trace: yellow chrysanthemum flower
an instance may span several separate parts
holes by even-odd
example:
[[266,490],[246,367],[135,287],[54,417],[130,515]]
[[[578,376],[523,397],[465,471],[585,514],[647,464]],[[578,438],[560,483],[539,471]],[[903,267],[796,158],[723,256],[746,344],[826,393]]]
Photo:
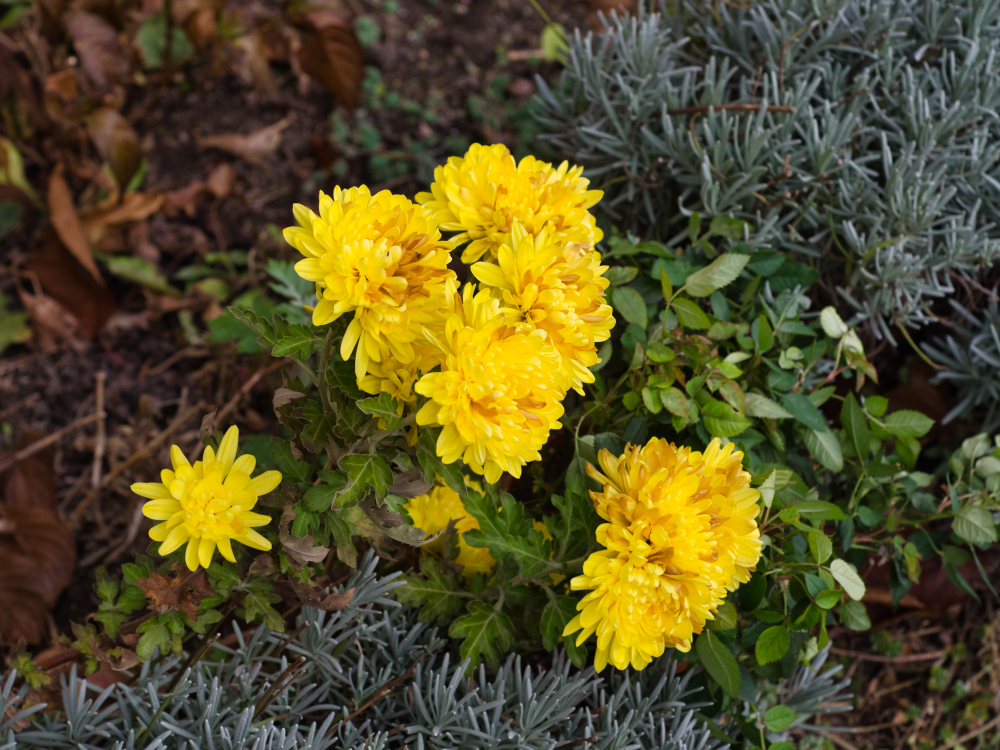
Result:
[[[402,416],[404,411],[415,412],[418,397],[413,388],[421,375],[440,364],[442,357],[440,351],[435,347],[428,345],[425,340],[420,339],[414,342],[415,355],[413,360],[407,363],[400,362],[391,355],[380,362],[369,362],[367,375],[358,381],[358,386],[362,391],[376,396],[384,392],[397,400],[397,415]],[[417,426],[413,424],[407,434],[408,443],[414,446],[418,437]],[[385,428],[384,420],[379,419],[380,430]]]
[[549,343],[543,329],[521,334],[506,323],[496,300],[485,289],[476,295],[474,285],[466,285],[461,300],[456,293],[452,302],[453,312],[440,339],[425,328],[424,335],[442,351],[445,358],[440,371],[423,375],[415,387],[416,392],[431,399],[416,413],[417,425],[439,424],[443,427],[436,445],[438,455],[446,465],[460,459],[490,482],[496,482],[504,470],[519,478],[523,464],[540,458],[539,450],[545,443],[551,430],[561,427],[563,389],[558,354]]
[[607,340],[615,323],[610,306],[606,302],[604,293],[610,282],[602,276],[607,267],[601,265],[601,256],[592,246],[561,241],[545,227],[533,236],[515,220],[511,229],[510,244],[500,245],[497,263],[477,262],[471,269],[478,280],[492,289],[501,300],[505,314],[521,329],[546,331],[549,340],[560,354],[562,371],[571,387],[583,395],[582,384],[595,382],[590,367],[598,363],[596,343]]
[[[467,512],[459,494],[445,485],[437,484],[426,494],[409,500],[404,506],[407,510],[415,526],[430,536],[446,528],[449,523],[454,520],[457,534],[458,552],[455,562],[463,568],[463,575],[470,578],[479,573],[489,574],[495,565],[495,561],[487,548],[473,547],[465,541],[464,532],[480,528],[478,520]],[[444,538],[439,538],[420,548],[424,551],[441,556],[444,552]],[[481,493],[481,487],[475,482],[470,480],[469,485]]]
[[507,243],[514,219],[518,220],[532,233],[539,232],[546,223],[564,240],[593,246],[604,237],[588,210],[602,198],[602,191],[588,190],[589,180],[582,177],[583,168],[563,162],[557,169],[528,155],[517,164],[506,146],[473,144],[464,157],[450,157],[446,165],[437,168],[430,192],[417,193],[416,200],[430,209],[442,229],[462,233],[453,238],[457,244],[469,242],[462,255],[463,262],[472,263],[485,256],[492,261],[502,244]]
[[591,493],[597,513],[608,521],[597,529],[597,540],[608,549],[594,553],[584,564],[584,574],[571,580],[573,590],[591,590],[578,605],[579,614],[565,627],[564,636],[582,630],[576,641],[580,644],[597,632],[596,670],[601,671],[609,662],[621,670],[629,665],[640,670],[669,646],[688,652],[694,634],[700,633],[728,592],[749,579],[760,557],[759,531],[755,521],[760,493],[749,486],[750,474],[742,469],[743,454],[714,438],[703,454],[653,437],[645,447],[629,446],[620,458],[602,450],[598,458],[603,473],[588,465],[588,473],[603,485],[603,492]]
[[402,363],[410,363],[415,356],[412,343],[442,303],[443,283],[455,274],[447,269],[454,243],[442,240],[437,224],[427,217],[424,209],[402,196],[383,191],[373,197],[366,186],[347,189],[335,188],[332,197],[320,192],[318,216],[303,205],[295,204],[294,214],[299,226],[284,229],[285,240],[307,257],[294,266],[300,276],[317,284],[318,303],[313,312],[313,325],[324,325],[353,310],[355,316],[342,338],[341,355],[347,361],[357,345],[356,374],[360,380],[368,371],[369,361],[381,362],[390,356]]
[[148,500],[141,510],[146,517],[162,522],[152,528],[148,535],[155,541],[162,542],[158,553],[165,556],[187,543],[185,559],[188,569],[195,571],[200,566],[208,568],[217,546],[225,559],[235,563],[231,542],[236,541],[259,550],[271,550],[271,543],[253,529],[269,524],[270,517],[252,512],[259,496],[273,491],[281,482],[281,472],[271,470],[251,479],[256,460],[251,454],[237,457],[238,429],[233,425],[224,436],[217,455],[209,445],[204,450],[203,458],[192,465],[177,445],[171,447],[172,470],[166,469],[161,472],[162,483],[136,483],[131,486],[132,491]]

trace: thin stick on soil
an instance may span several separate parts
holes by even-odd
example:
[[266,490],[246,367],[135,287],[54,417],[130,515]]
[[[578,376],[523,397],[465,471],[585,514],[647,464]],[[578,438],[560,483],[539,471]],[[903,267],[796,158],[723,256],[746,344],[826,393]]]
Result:
[[837,648],[830,648],[831,653],[854,658],[860,661],[862,660],[883,663],[894,664],[909,663],[939,659],[946,656],[951,652],[948,649],[932,652],[903,655],[893,657],[889,657]]
[[67,434],[80,427],[98,419],[98,414],[94,413],[76,420],[53,433],[32,443],[1,462],[0,463],[0,474],[15,464],[37,453],[58,441]]
[[191,407],[178,417],[166,428],[156,436],[143,448],[118,465],[107,474],[98,486],[94,487],[81,501],[79,505],[75,508],[69,520],[70,527],[77,529],[87,509],[102,489],[134,463],[150,455],[160,447],[164,441],[188,420],[192,416],[202,408],[200,404]]
[[[746,112],[756,112],[763,109],[764,105],[760,104],[738,103],[731,104],[701,105],[669,109],[667,111],[668,116],[678,116],[682,115],[707,113],[711,109],[717,111]],[[796,112],[796,108],[792,106],[780,105],[767,105],[767,111],[769,112],[794,114]]]
[[106,372],[100,369],[95,375],[96,384],[95,389],[96,411],[98,419],[91,478],[91,486],[96,487],[100,484],[102,471],[103,461],[107,443],[106,434],[105,391]]
[[369,698],[365,701],[353,712],[332,727],[327,731],[326,736],[330,736],[334,733],[344,724],[351,721],[370,707],[379,700],[391,692],[402,683],[411,678],[415,673],[417,667],[427,654],[423,654],[415,661],[407,671],[375,690]]
[[268,366],[257,371],[223,407],[217,414],[213,423],[213,427],[218,427],[224,417],[234,410],[242,397],[248,393],[261,379],[282,366],[291,362],[292,360],[288,358],[283,358],[272,363]]
[[6,419],[10,415],[14,414],[22,408],[29,405],[40,398],[40,393],[35,392],[0,411],[0,420]]

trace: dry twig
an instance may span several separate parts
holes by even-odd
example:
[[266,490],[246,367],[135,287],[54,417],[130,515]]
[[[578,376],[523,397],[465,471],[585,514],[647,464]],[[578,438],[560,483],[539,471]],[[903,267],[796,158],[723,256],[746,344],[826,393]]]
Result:
[[47,436],[36,441],[16,452],[0,463],[0,474],[15,464],[29,457],[55,443],[67,434],[75,429],[98,419],[98,414],[94,413],[78,419]]

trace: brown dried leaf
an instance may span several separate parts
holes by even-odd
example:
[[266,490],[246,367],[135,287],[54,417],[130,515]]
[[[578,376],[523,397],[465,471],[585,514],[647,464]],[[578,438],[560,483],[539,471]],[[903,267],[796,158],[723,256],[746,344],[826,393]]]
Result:
[[200,568],[193,573],[176,564],[172,568],[173,576],[167,577],[154,572],[148,577],[140,579],[135,582],[152,601],[148,608],[158,613],[174,610],[179,610],[196,622],[200,599],[213,593],[204,570]]
[[91,634],[90,641],[91,651],[98,660],[106,664],[114,671],[122,671],[127,670],[139,664],[139,660],[136,652],[129,648],[117,646],[110,648],[106,651],[101,650],[97,637]]
[[164,205],[165,196],[134,192],[125,195],[120,204],[112,207],[86,214],[82,219],[83,229],[90,242],[95,245],[100,242],[103,235],[108,228],[136,221],[142,221],[154,214]]
[[357,38],[349,15],[332,9],[317,9],[306,15],[314,30],[299,49],[299,62],[302,69],[335,95],[347,106],[352,108],[356,106],[360,97],[362,81],[364,77],[363,50]]
[[83,267],[103,286],[104,283],[92,254],[90,247],[68,185],[64,176],[65,170],[63,163],[59,161],[50,176],[48,188],[48,203],[51,221],[63,244],[76,258]]
[[198,205],[205,196],[207,190],[205,184],[200,181],[194,181],[185,187],[166,193],[163,204],[164,214],[170,218],[175,218],[182,212],[189,217],[194,217]]
[[421,469],[411,469],[405,472],[395,474],[393,483],[387,492],[405,498],[416,498],[429,492],[433,485],[425,480]]
[[120,189],[124,190],[142,162],[138,135],[126,119],[113,107],[105,106],[97,110],[87,118],[88,132],[98,151],[109,164],[116,177]]
[[234,47],[242,52],[241,59],[236,71],[244,81],[253,85],[256,90],[268,94],[276,94],[278,89],[270,67],[261,31],[258,29],[237,39],[234,43]]
[[223,162],[214,167],[206,179],[206,188],[218,199],[226,197],[231,193],[235,184],[237,177],[235,170],[227,163]]
[[326,547],[315,545],[315,539],[310,535],[299,537],[290,534],[290,526],[296,517],[296,513],[291,505],[287,505],[283,512],[279,526],[279,540],[287,556],[296,564],[303,565],[324,561],[330,550]]
[[292,587],[295,593],[305,605],[330,612],[342,610],[350,604],[356,592],[356,588],[352,588],[340,594],[336,592],[328,593],[321,588],[305,585],[293,580]]
[[290,118],[287,117],[275,123],[247,135],[229,134],[210,136],[198,139],[198,144],[203,148],[217,148],[235,155],[251,163],[262,163],[266,157],[275,152],[281,143],[281,132],[290,124]]
[[[11,508],[39,508],[55,511],[55,481],[51,470],[55,452],[53,447],[25,458],[14,465],[7,474],[3,495],[5,506]],[[25,446],[45,435],[31,431],[30,438],[23,441]],[[6,454],[0,454],[0,463],[6,458]]]
[[281,387],[276,390],[272,400],[273,406],[276,409],[289,403],[293,400],[305,396],[305,394],[301,392],[295,391],[286,387]]
[[66,27],[72,39],[83,69],[96,88],[101,91],[105,90],[113,83],[125,80],[130,72],[128,58],[122,51],[118,42],[118,33],[109,23],[99,16],[80,10],[72,10],[63,15]]
[[[107,288],[93,277],[63,245],[50,229],[43,238],[42,244],[25,266],[26,271],[34,273],[45,291],[78,321],[80,334],[87,339],[92,339],[103,327],[115,310],[114,300]],[[36,307],[35,316],[53,331],[61,330],[48,303],[42,301],[43,297],[33,301]],[[22,301],[29,295],[22,293]]]
[[19,294],[23,305],[32,321],[36,347],[44,350],[56,348],[63,344],[71,344],[85,338],[81,333],[79,321],[55,300],[43,294],[32,295],[19,288]]

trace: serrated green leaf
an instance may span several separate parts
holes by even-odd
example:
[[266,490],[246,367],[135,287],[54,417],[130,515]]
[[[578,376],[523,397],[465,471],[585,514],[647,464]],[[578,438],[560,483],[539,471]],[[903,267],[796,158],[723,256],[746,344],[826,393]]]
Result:
[[785,705],[776,705],[766,711],[764,718],[765,725],[770,732],[782,732],[790,727],[798,715],[794,710]]
[[671,308],[675,313],[683,327],[695,329],[706,329],[710,327],[710,322],[707,316],[694,301],[683,298],[678,298],[672,303]]
[[746,414],[755,417],[777,419],[792,418],[793,416],[789,411],[774,401],[765,396],[755,393],[746,393]]
[[830,564],[830,571],[834,578],[842,587],[845,593],[852,599],[860,602],[864,596],[866,588],[864,583],[853,566],[845,560],[837,559]]
[[377,501],[383,499],[393,481],[393,474],[391,466],[386,459],[381,456],[372,454],[349,454],[339,458],[338,467],[346,473],[349,479],[349,485],[338,497],[338,507],[345,507],[359,502],[367,495],[369,488],[374,490]]
[[695,647],[699,660],[708,673],[723,689],[731,697],[736,697],[739,693],[741,678],[739,667],[735,658],[725,645],[709,630],[705,630],[698,636]]
[[491,669],[496,669],[502,656],[512,645],[514,637],[514,627],[509,617],[504,613],[481,601],[473,601],[468,604],[468,614],[454,621],[449,629],[449,637],[464,639],[460,647],[460,657],[470,660],[469,673],[484,659]]
[[704,297],[727,285],[737,278],[750,259],[749,255],[730,253],[719,257],[708,266],[697,271],[689,276],[683,288],[686,293],[693,297]]
[[442,625],[452,620],[461,610],[464,599],[456,594],[463,591],[462,584],[457,574],[444,571],[438,561],[431,558],[425,558],[421,566],[421,574],[407,576],[405,585],[395,590],[399,602],[421,608],[417,618],[422,622],[436,622]]
[[[744,228],[749,226],[748,222],[728,215],[718,215],[713,217],[710,226],[710,232],[713,234],[726,237],[732,239],[742,239],[744,236]],[[751,256],[743,256],[748,258]]]
[[394,431],[400,429],[403,420],[397,413],[398,404],[395,398],[388,394],[383,392],[376,398],[368,398],[357,401],[357,406],[365,413],[383,419],[386,431]]
[[611,297],[614,308],[627,322],[635,324],[645,330],[648,324],[648,313],[646,305],[640,293],[631,287],[621,286],[613,289]]
[[832,541],[826,534],[820,533],[809,534],[808,539],[809,547],[815,561],[820,564],[824,563],[831,557],[833,548]]
[[522,575],[531,578],[550,568],[550,548],[540,532],[534,530],[531,522],[525,519],[523,506],[510,495],[505,493],[502,497],[502,507],[498,508],[490,498],[473,491],[468,493],[464,503],[467,512],[479,522],[479,528],[465,532],[464,539],[472,547],[487,547],[496,561],[512,558],[518,565]]
[[794,507],[801,519],[816,522],[821,522],[827,520],[844,520],[845,516],[842,510],[837,506],[829,502],[817,500],[805,500],[788,507]]
[[278,468],[282,473],[284,479],[292,481],[307,481],[311,478],[313,469],[307,462],[295,459],[289,440],[272,436],[270,440],[271,455]]
[[738,413],[729,405],[712,399],[701,406],[703,420],[705,427],[712,436],[725,437],[734,437],[745,431],[750,424],[746,418]]
[[[566,626],[577,614],[576,607],[578,600],[572,596],[554,595],[554,601],[550,600],[543,611],[539,623],[542,635],[543,645],[548,651],[552,651],[562,638],[562,634]],[[587,650],[585,645],[577,646],[576,641],[577,635],[573,634],[563,641],[566,652],[573,664],[582,669],[587,660]]]
[[810,401],[808,397],[800,393],[788,393],[781,396],[782,404],[787,411],[798,421],[807,427],[817,431],[829,431],[823,413]]
[[716,631],[728,630],[736,627],[737,621],[737,614],[735,606],[730,602],[726,601],[719,605],[714,614],[714,619],[706,621],[706,627],[711,630]]
[[242,602],[244,609],[246,622],[252,623],[259,617],[261,622],[275,632],[284,632],[285,626],[284,620],[272,605],[281,601],[281,596],[271,591],[271,582],[263,579],[258,579],[248,583],[243,588],[245,595]]
[[312,512],[321,512],[330,510],[338,493],[346,487],[349,480],[347,474],[341,471],[329,471],[324,472],[332,481],[326,481],[322,484],[312,487],[306,492],[302,502],[305,509]]
[[307,359],[312,353],[319,340],[310,327],[299,324],[291,324],[276,313],[272,318],[276,341],[270,354],[275,357],[290,357],[301,360]]
[[436,477],[440,477],[450,489],[464,496],[466,492],[466,488],[460,462],[445,465],[437,455],[436,444],[440,429],[427,426],[420,429],[416,451],[418,460],[424,472],[424,477],[427,482],[434,482]]
[[959,511],[953,522],[953,530],[961,539],[972,544],[990,544],[997,541],[996,527],[991,513],[985,508],[978,506],[966,506]]
[[839,609],[840,619],[844,626],[853,631],[868,631],[871,627],[871,622],[866,610],[865,605],[859,601],[844,601]]
[[812,456],[822,465],[829,470],[837,472],[843,470],[843,454],[837,437],[831,431],[819,431],[807,428],[803,431],[804,441]]
[[840,414],[841,424],[849,440],[854,447],[859,459],[863,461],[867,458],[870,445],[870,432],[866,416],[852,393],[848,393],[844,400]]
[[755,656],[758,663],[763,665],[782,659],[790,646],[790,637],[786,627],[777,625],[766,629],[759,637],[755,646]]
[[774,346],[774,334],[770,323],[766,315],[762,314],[751,324],[751,335],[757,347],[757,351],[761,353],[766,353]]
[[884,421],[885,427],[889,432],[898,437],[911,438],[918,438],[926,435],[933,425],[935,421],[917,411],[907,410],[901,410],[889,414]]

